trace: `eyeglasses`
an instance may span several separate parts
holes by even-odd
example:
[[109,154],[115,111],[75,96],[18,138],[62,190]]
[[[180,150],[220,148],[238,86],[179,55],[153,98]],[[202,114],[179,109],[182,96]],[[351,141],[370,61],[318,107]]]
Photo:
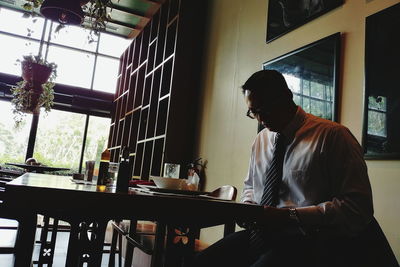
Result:
[[261,109],[258,109],[253,111],[250,109],[249,108],[246,114],[246,116],[252,119],[255,119],[257,115],[258,117],[259,113],[260,115]]

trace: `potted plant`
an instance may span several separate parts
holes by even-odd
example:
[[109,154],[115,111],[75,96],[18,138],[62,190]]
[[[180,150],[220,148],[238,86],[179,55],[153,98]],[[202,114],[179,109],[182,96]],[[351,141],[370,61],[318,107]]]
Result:
[[86,17],[87,15],[89,24],[88,28],[94,33],[96,34],[105,29],[107,23],[111,18],[107,9],[112,9],[112,0],[70,0],[66,1],[44,0],[25,0],[25,2],[22,6],[24,9],[34,15],[34,10],[40,7],[40,11],[43,16],[57,22],[61,23],[59,28],[57,30],[67,24],[73,24],[78,25],[83,23],[85,15]]
[[56,64],[47,62],[39,56],[28,56],[24,56],[21,62],[22,78],[24,79],[11,88],[13,99],[12,99],[14,118],[17,125],[21,122],[25,114],[26,113],[39,114],[40,110],[40,107],[44,107],[46,112],[50,111],[53,104],[54,94],[53,88],[55,84],[53,82],[57,74],[56,70],[57,68]]

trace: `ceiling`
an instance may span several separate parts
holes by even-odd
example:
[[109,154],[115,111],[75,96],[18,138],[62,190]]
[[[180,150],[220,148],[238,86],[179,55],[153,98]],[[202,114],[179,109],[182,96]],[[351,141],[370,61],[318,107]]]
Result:
[[[106,32],[116,35],[131,39],[137,36],[155,13],[157,12],[164,0],[112,0],[112,6],[109,11],[111,19],[106,26]],[[26,0],[0,0],[0,6],[10,8],[16,10],[24,10],[22,7]],[[86,17],[82,26],[89,25]],[[39,14],[39,9],[34,11]],[[62,0],[66,2],[71,0]]]

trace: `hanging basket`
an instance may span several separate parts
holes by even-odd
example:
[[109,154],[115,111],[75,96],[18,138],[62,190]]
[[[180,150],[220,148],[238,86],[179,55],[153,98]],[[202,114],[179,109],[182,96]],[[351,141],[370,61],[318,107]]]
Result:
[[25,89],[28,90],[33,90],[36,92],[43,92],[42,84],[46,83],[48,80],[51,74],[52,70],[50,67],[36,63],[27,61],[22,61],[21,66],[22,64],[22,77],[26,82]]

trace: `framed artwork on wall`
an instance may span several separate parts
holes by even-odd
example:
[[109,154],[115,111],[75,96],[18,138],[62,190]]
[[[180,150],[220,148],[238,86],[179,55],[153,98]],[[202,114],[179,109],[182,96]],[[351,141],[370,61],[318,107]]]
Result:
[[326,13],[343,4],[344,0],[269,0],[268,5],[267,31],[266,42],[270,42],[308,22]]
[[336,33],[286,54],[266,62],[263,65],[263,69],[272,69],[281,72],[293,94],[294,102],[301,107],[307,112],[320,117],[337,122],[338,117],[337,110],[337,103],[339,72],[341,33]]
[[400,4],[396,4],[366,18],[365,59],[365,89],[364,112],[363,145],[366,158],[373,159],[400,159],[400,84],[398,79],[400,72],[400,37],[399,33],[400,23]]

